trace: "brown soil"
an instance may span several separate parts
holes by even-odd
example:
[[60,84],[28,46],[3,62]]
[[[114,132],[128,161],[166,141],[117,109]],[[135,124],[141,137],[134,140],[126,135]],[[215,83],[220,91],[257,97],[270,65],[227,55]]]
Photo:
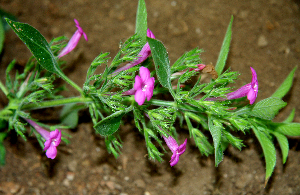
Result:
[[[218,168],[214,168],[214,157],[201,156],[191,140],[188,144],[187,150],[175,167],[171,168],[168,162],[171,154],[166,154],[163,163],[149,161],[143,138],[131,122],[124,124],[121,129],[121,136],[124,143],[121,156],[117,160],[106,151],[103,139],[94,133],[90,119],[82,112],[79,127],[72,131],[68,131],[72,136],[70,145],[59,146],[59,154],[55,160],[47,159],[35,139],[31,137],[28,142],[11,137],[4,142],[7,147],[7,165],[0,168],[0,194],[129,194],[145,195],[176,194],[194,195],[203,194],[300,194],[300,152],[299,139],[290,138],[290,151],[287,163],[283,167],[280,151],[277,143],[277,166],[266,188],[264,188],[265,166],[260,147],[256,139],[250,135],[244,136],[246,146],[241,152],[229,146],[225,154],[225,158]],[[158,39],[164,43],[168,51],[172,63],[185,52],[198,46],[206,51],[201,56],[205,63],[215,64],[231,15],[234,16],[232,43],[227,66],[241,74],[237,87],[251,80],[250,65],[257,71],[260,91],[258,95],[258,101],[271,95],[295,66],[299,65],[300,53],[300,13],[298,0],[254,0],[250,1],[228,0],[189,0],[181,1],[159,0],[146,0],[148,15],[148,25]],[[64,35],[71,37],[75,29],[73,19],[77,18],[90,39],[87,43],[82,39],[73,53],[64,58],[68,63],[67,75],[81,86],[84,82],[86,71],[93,59],[101,52],[110,51],[112,56],[117,52],[119,43],[134,34],[137,1],[97,0],[38,0],[1,0],[0,7],[18,17],[20,21],[28,23],[35,27],[49,40],[54,37]],[[20,66],[24,65],[30,55],[29,51],[11,30],[6,36],[5,49],[2,55],[0,78],[4,81],[4,69],[11,60],[15,58]],[[289,104],[275,120],[282,120],[295,106],[296,110],[295,122],[300,122],[300,103],[297,95],[300,94],[299,69],[296,73],[293,89],[285,99]],[[57,111],[53,109],[43,110],[41,121],[53,124],[58,123]],[[187,130],[181,130],[179,139],[183,141],[188,135]],[[67,96],[77,95],[71,88]],[[2,103],[6,101],[0,92]]]

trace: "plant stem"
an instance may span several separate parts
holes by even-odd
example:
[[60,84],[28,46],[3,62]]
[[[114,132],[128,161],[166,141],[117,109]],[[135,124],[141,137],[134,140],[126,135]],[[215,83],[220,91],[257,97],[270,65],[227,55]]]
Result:
[[83,94],[83,90],[75,83],[71,80],[65,75],[63,75],[65,74],[61,72],[60,76],[73,87],[78,91],[79,91],[82,96]]
[[187,104],[176,104],[175,102],[159,100],[155,99],[151,99],[150,102],[152,105],[161,106],[174,107],[181,110],[192,111],[196,112],[201,111],[199,108],[194,107]]
[[94,101],[90,98],[78,97],[72,97],[70,98],[66,98],[62,99],[52,100],[35,103],[31,103],[27,104],[22,107],[22,110],[29,110],[40,109],[50,107],[60,106],[71,103],[86,103]]

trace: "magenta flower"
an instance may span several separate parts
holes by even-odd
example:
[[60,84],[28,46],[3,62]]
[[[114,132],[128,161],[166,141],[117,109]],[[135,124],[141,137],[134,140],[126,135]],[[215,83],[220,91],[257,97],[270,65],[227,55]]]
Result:
[[167,139],[164,135],[162,135],[167,145],[172,152],[174,154],[171,156],[170,165],[171,167],[177,164],[179,160],[179,156],[183,154],[185,152],[186,148],[187,139],[185,139],[184,143],[179,146],[178,145],[175,139],[171,136],[170,135]]
[[70,52],[75,48],[79,41],[82,35],[83,35],[87,42],[88,40],[86,33],[85,33],[82,29],[79,24],[79,23],[75,18],[74,21],[76,25],[74,25],[78,28],[77,29],[69,41],[66,47],[62,50],[58,56],[58,58],[59,58],[69,53]]
[[[119,72],[126,70],[141,63],[147,59],[151,54],[151,50],[148,41],[143,47],[139,53],[137,59],[129,63],[115,71],[113,74],[114,75]],[[147,37],[155,39],[155,37],[151,30],[147,29]]]
[[148,100],[149,102],[153,95],[154,85],[155,81],[154,77],[150,77],[150,71],[146,68],[142,66],[140,69],[140,77],[138,74],[135,78],[134,89],[136,90],[135,95],[135,101],[139,104],[137,105],[142,105],[147,97],[147,102]]
[[44,150],[48,150],[46,152],[46,156],[49,158],[53,159],[55,158],[57,154],[57,150],[56,147],[60,144],[61,140],[61,131],[57,130],[49,132],[38,125],[33,121],[29,119],[25,119],[30,125],[34,127],[39,134],[46,140],[44,144]]
[[250,68],[252,72],[252,79],[251,83],[249,83],[243,86],[235,91],[228,94],[227,93],[227,98],[228,100],[240,98],[246,96],[247,96],[247,98],[250,102],[250,104],[253,104],[255,101],[257,97],[258,90],[258,86],[257,75],[255,71],[251,66]]
[[255,71],[251,66],[250,68],[252,72],[252,79],[251,83],[249,83],[241,87],[235,91],[227,94],[226,97],[226,98],[217,97],[213,98],[208,98],[205,100],[212,101],[218,100],[222,101],[226,100],[237,99],[242,97],[247,96],[247,98],[250,102],[250,104],[253,104],[255,101],[257,97],[258,90],[258,86],[257,75]]

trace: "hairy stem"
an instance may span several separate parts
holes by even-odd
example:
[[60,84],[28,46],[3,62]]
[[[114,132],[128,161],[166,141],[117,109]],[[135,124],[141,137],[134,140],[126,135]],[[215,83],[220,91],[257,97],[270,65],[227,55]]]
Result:
[[94,101],[90,98],[78,97],[72,97],[70,98],[66,98],[62,99],[52,100],[35,103],[31,103],[27,104],[22,107],[22,110],[29,110],[40,109],[44,108],[60,106],[71,103],[85,103],[92,102]]

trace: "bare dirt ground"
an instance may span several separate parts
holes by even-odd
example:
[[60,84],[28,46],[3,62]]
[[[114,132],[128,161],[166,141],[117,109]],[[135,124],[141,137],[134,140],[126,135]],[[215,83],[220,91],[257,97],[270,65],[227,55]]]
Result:
[[[72,136],[70,145],[59,146],[59,154],[55,160],[47,159],[35,139],[31,138],[27,143],[20,138],[15,139],[13,135],[4,142],[7,147],[7,165],[0,168],[0,194],[91,194],[150,195],[173,194],[188,195],[211,194],[291,194],[295,195],[300,194],[300,138],[290,138],[290,151],[287,163],[283,166],[279,148],[277,143],[277,164],[273,175],[265,189],[264,186],[265,167],[261,149],[257,140],[251,135],[244,136],[246,146],[241,152],[231,147],[226,150],[224,159],[218,168],[214,168],[214,158],[202,156],[190,140],[187,149],[177,165],[173,169],[169,165],[170,154],[166,154],[163,163],[149,161],[143,138],[130,120],[121,127],[121,136],[124,143],[121,156],[117,159],[106,152],[104,140],[92,130],[92,124],[86,112],[82,112],[78,128],[68,131]],[[250,66],[257,70],[259,85],[258,101],[271,95],[295,66],[300,64],[300,13],[298,0],[254,0],[250,1],[228,0],[146,0],[148,15],[148,25],[158,39],[162,41],[167,48],[172,63],[185,52],[198,46],[206,51],[201,56],[205,63],[216,63],[218,55],[231,15],[234,16],[232,45],[226,67],[241,73],[237,86],[250,82],[251,78]],[[137,1],[97,0],[25,0],[1,0],[0,7],[16,16],[20,21],[28,23],[38,29],[48,40],[63,35],[71,37],[75,29],[73,19],[77,18],[89,39],[88,43],[81,39],[78,47],[64,59],[68,62],[67,75],[81,86],[84,82],[86,71],[94,58],[101,52],[111,52],[111,56],[117,53],[119,44],[134,33]],[[19,66],[24,65],[30,55],[29,51],[14,33],[11,31],[6,34],[5,46],[0,65],[0,79],[4,81],[4,71],[7,65],[12,59],[16,59]],[[298,97],[300,93],[299,70],[297,70],[292,90],[284,100],[289,104],[275,120],[282,120],[295,106],[296,110],[295,122],[300,122],[300,103]],[[50,125],[58,123],[57,110],[49,109],[35,115]],[[179,140],[184,140],[188,135],[187,130],[181,129]],[[77,95],[70,89],[66,96]],[[1,94],[1,107],[6,102]]]

